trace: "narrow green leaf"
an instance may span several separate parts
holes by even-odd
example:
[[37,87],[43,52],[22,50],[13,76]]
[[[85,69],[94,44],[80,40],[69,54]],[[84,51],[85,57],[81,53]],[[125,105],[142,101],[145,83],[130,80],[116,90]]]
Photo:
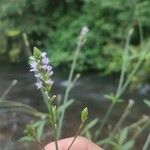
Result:
[[135,141],[131,140],[127,142],[121,147],[121,150],[133,150],[134,142]]
[[61,113],[62,111],[66,109],[73,104],[74,100],[72,99],[70,100],[69,100],[64,104],[60,105],[57,109],[57,113]]
[[92,138],[92,133],[89,131],[88,130],[85,134],[86,137],[91,140]]
[[146,100],[145,98],[144,102],[149,108],[150,106],[150,100]]
[[42,140],[41,139],[43,133],[44,127],[46,123],[45,121],[41,121],[38,127],[36,133],[37,131],[37,136],[38,140]]
[[96,118],[87,124],[85,126],[81,133],[81,135],[86,134],[86,132],[87,132],[92,128],[95,126],[98,121],[98,119]]
[[128,133],[128,128],[123,128],[125,129],[121,130],[119,137],[119,141],[118,141],[121,146],[125,141],[127,139]]
[[29,142],[33,141],[33,138],[28,136],[25,136],[21,138],[20,137],[19,141],[24,142]]

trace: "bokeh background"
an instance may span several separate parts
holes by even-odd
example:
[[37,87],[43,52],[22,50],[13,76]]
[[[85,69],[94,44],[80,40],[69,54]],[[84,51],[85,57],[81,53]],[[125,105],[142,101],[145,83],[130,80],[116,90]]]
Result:
[[[109,104],[103,95],[115,92],[118,83],[122,62],[122,54],[124,50],[127,35],[130,28],[134,28],[130,43],[127,73],[131,71],[141,56],[142,46],[146,45],[150,38],[150,0],[0,0],[0,95],[4,93],[14,79],[18,81],[6,97],[6,99],[18,101],[31,105],[40,110],[45,110],[41,100],[41,96],[34,86],[35,80],[32,74],[29,73],[28,58],[26,54],[26,47],[23,38],[23,32],[27,35],[30,45],[31,51],[35,45],[42,50],[47,52],[52,64],[54,68],[54,87],[53,92],[59,94],[62,98],[66,87],[68,75],[73,58],[79,34],[83,26],[87,26],[90,31],[87,35],[87,40],[81,51],[75,68],[76,72],[80,73],[81,77],[75,86],[70,96],[76,99],[75,104],[70,110],[72,116],[67,114],[66,123],[67,132],[64,132],[64,137],[73,136],[72,126],[75,126],[79,120],[79,113],[82,107],[86,105],[89,107],[90,115],[90,119],[103,116],[107,110]],[[144,59],[142,66],[132,81],[132,83],[128,89],[123,95],[124,100],[135,99],[137,102],[131,115],[127,123],[134,121],[139,117],[145,114],[149,115],[149,111],[143,102],[144,99],[150,99],[150,52],[148,52]],[[34,118],[20,113],[15,112],[11,113],[0,110],[0,144],[7,149],[20,149],[21,144],[16,141],[23,135],[23,129],[28,122]],[[122,111],[122,107],[118,106],[112,115],[110,122],[113,124],[117,119]]]

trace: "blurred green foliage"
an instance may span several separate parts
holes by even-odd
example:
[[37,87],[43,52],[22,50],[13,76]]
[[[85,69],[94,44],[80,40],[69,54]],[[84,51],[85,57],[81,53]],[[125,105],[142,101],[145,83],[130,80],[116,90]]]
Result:
[[[0,7],[0,54],[5,54],[14,61],[19,58],[21,52],[20,49],[22,48],[21,35],[24,32],[28,34],[29,39],[31,46],[35,45],[45,49],[48,51],[50,57],[56,66],[64,65],[69,66],[72,59],[78,35],[82,26],[86,25],[89,27],[90,31],[88,35],[88,39],[86,44],[82,50],[76,69],[80,71],[92,69],[101,70],[104,74],[108,74],[120,71],[121,67],[121,56],[124,49],[125,41],[128,29],[132,27],[134,31],[131,41],[130,51],[131,57],[129,60],[133,61],[132,66],[140,56],[140,39],[144,44],[148,41],[150,32],[150,19],[149,21],[150,13],[150,1],[148,0],[98,0],[27,0],[0,0]],[[144,76],[150,72],[150,54],[148,54],[143,67],[140,72],[140,76]],[[141,31],[141,35],[140,37],[139,27]]]

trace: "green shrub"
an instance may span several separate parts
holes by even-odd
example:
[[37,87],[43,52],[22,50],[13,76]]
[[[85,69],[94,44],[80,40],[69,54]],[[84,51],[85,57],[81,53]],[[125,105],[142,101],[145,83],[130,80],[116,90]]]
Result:
[[[131,54],[137,53],[136,60],[140,57],[139,48],[140,50],[140,38],[145,44],[149,37],[149,28],[150,24],[149,17],[150,13],[149,8],[150,4],[149,0],[142,0],[136,1],[126,0],[128,1],[120,0],[115,0],[113,1],[109,0],[105,1],[95,0],[62,0],[58,1],[50,0],[32,0],[34,1],[26,0],[1,0],[0,5],[0,18],[2,22],[0,24],[0,32],[3,36],[4,43],[9,44],[9,49],[7,46],[7,51],[12,51],[13,43],[18,41],[14,41],[11,43],[9,43],[7,38],[10,37],[9,32],[17,31],[21,34],[22,32],[26,32],[28,34],[31,45],[36,45],[40,47],[48,50],[49,55],[52,60],[55,59],[55,65],[58,66],[62,65],[69,66],[72,59],[72,53],[76,47],[77,35],[82,26],[87,25],[90,30],[88,37],[87,45],[83,49],[80,56],[76,69],[81,71],[85,70],[94,69],[103,71],[104,74],[108,74],[120,71],[121,61],[121,56],[123,49],[128,28],[133,27],[134,31],[130,45],[135,49],[131,48]],[[149,74],[149,70],[146,64],[141,71],[145,74]],[[139,22],[142,30],[142,36],[140,36],[139,31]],[[0,42],[0,51],[4,51],[5,47],[3,49]],[[16,44],[15,49],[17,46],[21,48],[20,44]],[[15,38],[11,36],[11,39]],[[148,58],[145,58],[147,62]],[[142,38],[144,35],[144,39]]]

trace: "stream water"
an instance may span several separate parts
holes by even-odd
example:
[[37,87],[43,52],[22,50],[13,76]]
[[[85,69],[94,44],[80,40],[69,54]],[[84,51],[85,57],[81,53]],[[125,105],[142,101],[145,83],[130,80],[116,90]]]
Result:
[[[118,82],[118,77],[101,77],[95,73],[83,73],[81,77],[77,82],[75,86],[71,91],[70,98],[75,98],[75,104],[68,110],[66,120],[65,128],[69,128],[64,133],[64,137],[73,136],[74,133],[72,127],[74,128],[78,125],[80,112],[83,106],[88,106],[89,109],[90,119],[97,117],[102,118],[107,110],[109,105],[104,96],[105,94],[109,94],[116,91],[117,86]],[[15,65],[9,64],[0,63],[0,95],[2,95],[4,91],[8,88],[14,78],[18,81],[16,85],[9,93],[5,99],[13,101],[18,101],[33,106],[42,111],[44,111],[45,107],[42,101],[41,95],[39,91],[35,88],[35,80],[32,74],[28,70],[28,66]],[[26,115],[22,113],[12,112],[6,112],[2,109],[0,112],[0,150],[6,149],[11,150],[15,149],[16,150],[24,150],[25,148],[21,143],[16,141],[23,135],[23,129],[27,123],[33,119],[31,116]],[[135,121],[143,115],[145,114],[149,115],[149,111],[147,107],[143,102],[143,99],[150,99],[150,84],[147,84],[135,90],[128,90],[125,94],[124,92],[123,98],[126,102],[120,105],[117,105],[109,120],[112,125],[116,122],[123,111],[123,109],[129,99],[134,99],[136,102],[132,112],[125,123],[126,124]],[[61,69],[57,69],[53,75],[54,83],[53,93],[59,94],[63,96],[67,84],[67,80],[68,72]],[[38,148],[32,145],[32,150],[36,149]],[[144,140],[142,138],[140,145]]]

